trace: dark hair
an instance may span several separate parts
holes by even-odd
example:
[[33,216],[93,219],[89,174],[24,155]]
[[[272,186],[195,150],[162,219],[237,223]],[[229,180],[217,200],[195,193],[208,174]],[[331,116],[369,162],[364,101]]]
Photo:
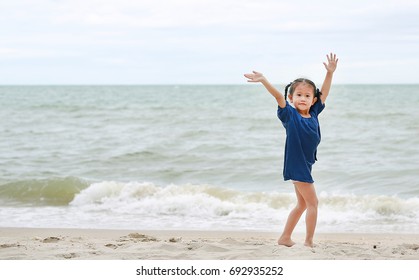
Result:
[[312,86],[312,87],[314,91],[314,97],[317,97],[319,101],[321,93],[320,91],[316,86],[313,81],[303,78],[299,78],[288,84],[285,88],[285,100],[287,99],[288,91],[291,96],[293,94],[295,89],[299,84],[304,83],[309,85]]

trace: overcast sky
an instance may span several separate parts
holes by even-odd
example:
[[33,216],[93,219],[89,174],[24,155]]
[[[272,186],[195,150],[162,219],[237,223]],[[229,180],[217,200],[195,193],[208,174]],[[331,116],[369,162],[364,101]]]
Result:
[[0,0],[0,84],[238,84],[247,82],[242,74],[254,70],[262,72],[274,83],[286,83],[300,76],[311,78],[316,82],[321,82],[325,71],[322,62],[326,60],[326,53],[333,52],[338,53],[339,63],[335,78],[335,83],[419,83],[419,0],[322,0],[318,1],[304,0],[100,0]]

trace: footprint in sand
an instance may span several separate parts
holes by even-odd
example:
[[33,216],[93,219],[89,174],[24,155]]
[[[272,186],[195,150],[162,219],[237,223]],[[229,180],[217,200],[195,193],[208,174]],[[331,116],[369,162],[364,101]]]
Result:
[[419,244],[403,244],[398,246],[392,250],[392,254],[397,255],[416,255],[419,251]]
[[16,247],[20,247],[21,245],[14,243],[10,244],[0,244],[0,248],[9,248]]
[[40,242],[47,243],[55,243],[61,240],[61,238],[57,237],[48,237],[44,239]]
[[152,236],[144,235],[146,234],[135,233],[131,233],[127,236],[125,236],[121,237],[119,241],[126,241],[143,242],[154,242],[158,241],[158,239]]
[[65,254],[61,254],[57,256],[64,258],[65,259],[71,259],[79,257],[79,255],[75,253],[67,253]]
[[419,244],[403,244],[402,247],[404,247],[404,248],[409,250],[418,251],[419,249]]
[[106,244],[105,247],[112,248],[113,249],[117,249],[118,247],[119,246],[114,244],[108,243],[110,244]]
[[181,236],[180,238],[178,238],[173,237],[168,240],[170,243],[177,243],[182,241],[182,240]]

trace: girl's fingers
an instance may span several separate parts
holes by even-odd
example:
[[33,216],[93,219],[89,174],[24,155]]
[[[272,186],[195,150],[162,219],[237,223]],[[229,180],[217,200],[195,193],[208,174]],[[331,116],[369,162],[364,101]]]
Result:
[[329,54],[331,55],[327,54],[327,60],[330,62],[335,61],[335,62],[337,61],[336,54],[332,53]]

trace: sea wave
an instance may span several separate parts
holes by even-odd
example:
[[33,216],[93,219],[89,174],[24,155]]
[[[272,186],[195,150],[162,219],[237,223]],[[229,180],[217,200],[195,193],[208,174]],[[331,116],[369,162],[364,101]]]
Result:
[[[238,229],[279,230],[285,223],[289,212],[296,204],[295,194],[272,191],[267,192],[245,191],[203,184],[173,184],[161,186],[152,182],[135,182],[105,181],[92,183],[76,178],[70,178],[24,181],[0,186],[0,199],[14,199],[16,203],[22,203],[20,207],[8,208],[0,207],[0,211],[12,218],[0,223],[0,226],[19,226],[117,228],[168,229],[172,228],[191,229]],[[335,194],[319,192],[319,231],[336,232],[358,231],[363,232],[419,232],[419,198],[401,198],[396,196],[372,195]],[[36,212],[37,219],[32,219]]]
[[[118,204],[137,206],[143,208],[146,203],[148,209],[152,208],[159,212],[166,208],[183,212],[188,212],[194,207],[198,208],[213,204],[234,206],[238,208],[249,207],[257,205],[262,208],[278,209],[291,207],[295,202],[294,195],[289,193],[271,192],[249,192],[207,185],[188,184],[182,185],[171,184],[167,186],[159,186],[149,182],[127,182],[106,181],[92,184],[76,195],[70,204],[74,206],[91,205],[107,205],[111,208]],[[321,208],[337,211],[348,211],[356,209],[363,212],[371,211],[378,215],[386,216],[404,214],[409,215],[419,211],[419,198],[402,199],[396,196],[376,195],[330,194],[324,191],[319,195]]]
[[80,191],[88,187],[90,183],[82,179],[74,177],[65,177],[61,178],[57,177],[58,178],[33,179],[14,181],[0,185],[0,200],[11,202],[15,204],[19,203],[27,205],[39,206],[46,205],[68,205]]

